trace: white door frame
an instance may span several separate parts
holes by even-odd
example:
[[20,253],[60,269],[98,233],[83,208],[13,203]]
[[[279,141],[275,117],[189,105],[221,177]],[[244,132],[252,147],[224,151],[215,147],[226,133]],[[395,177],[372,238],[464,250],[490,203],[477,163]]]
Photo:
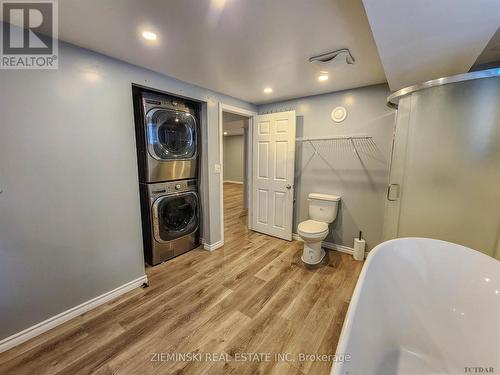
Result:
[[246,162],[247,160],[247,181],[248,211],[248,218],[247,225],[251,230],[252,206],[252,180],[253,172],[251,167],[252,165],[252,157],[253,123],[253,119],[258,113],[238,107],[219,102],[219,162],[221,169],[219,180],[220,180],[220,219],[221,237],[220,244],[224,245],[224,218],[223,195],[223,116],[223,112],[226,112],[241,115],[249,118],[247,135],[249,147],[247,149]]

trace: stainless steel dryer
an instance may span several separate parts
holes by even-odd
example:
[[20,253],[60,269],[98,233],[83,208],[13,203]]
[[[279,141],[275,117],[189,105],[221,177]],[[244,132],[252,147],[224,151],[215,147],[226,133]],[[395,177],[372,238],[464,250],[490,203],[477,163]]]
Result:
[[147,183],[193,178],[197,178],[198,168],[199,120],[200,107],[197,103],[167,95],[153,93],[134,87],[134,109],[136,129],[136,135],[140,182]]
[[140,184],[143,231],[144,247],[145,258],[148,264],[155,265],[195,248],[200,245],[199,234],[200,229],[199,220],[199,199],[196,179],[149,184]]

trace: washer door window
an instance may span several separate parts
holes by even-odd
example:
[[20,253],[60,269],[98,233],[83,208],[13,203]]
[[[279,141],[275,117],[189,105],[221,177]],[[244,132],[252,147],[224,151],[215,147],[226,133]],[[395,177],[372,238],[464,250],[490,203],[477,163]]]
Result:
[[196,157],[196,120],[190,113],[158,108],[154,108],[148,112],[146,116],[147,128],[147,139],[149,152],[151,156],[158,160],[185,159],[190,159]]
[[155,225],[154,226],[154,232],[156,240],[160,242],[170,241],[191,233],[197,229],[198,225],[198,196],[193,192],[183,193],[170,196],[165,196],[157,199],[154,204],[153,209]]

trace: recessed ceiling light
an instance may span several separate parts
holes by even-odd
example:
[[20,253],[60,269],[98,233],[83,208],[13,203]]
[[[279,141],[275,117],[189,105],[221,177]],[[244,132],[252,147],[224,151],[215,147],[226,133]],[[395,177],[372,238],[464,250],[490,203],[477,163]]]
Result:
[[321,74],[318,76],[318,80],[321,81],[327,81],[329,77],[328,74]]
[[147,40],[153,41],[157,40],[157,34],[153,32],[149,31],[144,31],[142,34],[143,38]]
[[227,132],[223,132],[224,136],[225,135],[229,134]]
[[269,94],[273,92],[272,88],[268,87],[267,87],[265,88],[264,89],[264,93]]

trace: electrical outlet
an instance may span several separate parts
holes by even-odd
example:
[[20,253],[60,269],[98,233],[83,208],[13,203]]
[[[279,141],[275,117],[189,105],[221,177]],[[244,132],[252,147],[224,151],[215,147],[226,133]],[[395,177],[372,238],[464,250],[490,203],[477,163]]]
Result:
[[215,163],[214,168],[215,173],[220,174],[221,172],[221,166],[220,164],[216,164]]

